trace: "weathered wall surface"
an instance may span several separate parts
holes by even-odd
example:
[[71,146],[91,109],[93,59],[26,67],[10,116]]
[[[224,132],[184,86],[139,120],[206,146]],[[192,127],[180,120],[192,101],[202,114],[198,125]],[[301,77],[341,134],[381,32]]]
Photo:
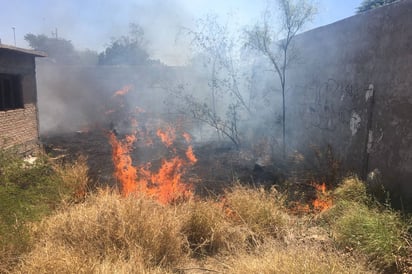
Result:
[[20,152],[26,152],[31,151],[38,146],[38,137],[37,116],[37,112],[35,104],[25,104],[25,108],[6,111],[0,111],[0,137],[0,147],[5,148],[9,148],[17,145]]
[[23,93],[23,100],[24,108],[16,109],[5,111],[0,111],[0,148],[8,148],[16,146],[20,152],[29,152],[38,147],[38,125],[36,99],[36,86],[35,65],[34,56],[19,53],[7,52],[2,51],[0,54],[0,73],[19,75],[21,80],[21,85]]
[[299,60],[290,70],[287,103],[287,131],[291,147],[303,151],[308,150],[310,145],[320,146],[331,145],[335,153],[342,161],[346,169],[363,174],[376,168],[380,170],[384,182],[391,189],[403,195],[403,203],[412,203],[412,114],[412,0],[405,0],[377,9],[298,35],[295,39]]

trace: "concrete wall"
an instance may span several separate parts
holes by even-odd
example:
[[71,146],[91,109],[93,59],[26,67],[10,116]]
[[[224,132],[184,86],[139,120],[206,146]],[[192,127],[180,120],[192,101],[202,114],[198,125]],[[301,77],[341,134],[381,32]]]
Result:
[[38,119],[36,102],[37,104],[35,65],[34,56],[10,51],[0,51],[0,73],[18,75],[21,77],[21,85],[23,93],[23,100],[24,108],[15,109],[6,111],[0,111],[0,148],[5,148],[16,147],[21,152],[29,152],[37,148],[38,148]]
[[298,35],[295,41],[295,48],[299,58],[289,72],[289,81],[287,101],[287,131],[290,148],[306,151],[312,145],[321,147],[329,144],[346,169],[363,175],[376,168],[380,170],[384,183],[397,194],[402,194],[403,198],[395,197],[395,202],[412,204],[412,19],[412,0],[405,0],[380,8]]

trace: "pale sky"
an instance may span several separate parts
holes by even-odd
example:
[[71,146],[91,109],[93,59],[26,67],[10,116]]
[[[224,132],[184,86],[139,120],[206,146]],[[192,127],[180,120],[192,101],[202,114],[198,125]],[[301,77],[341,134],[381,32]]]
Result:
[[[222,17],[230,13],[243,25],[251,25],[259,19],[267,0],[12,0],[0,0],[0,38],[2,43],[14,45],[13,27],[15,28],[16,46],[28,48],[28,44],[24,40],[24,35],[28,33],[51,35],[57,28],[58,36],[72,41],[75,47],[79,49],[90,49],[101,52],[110,41],[110,37],[117,37],[127,33],[129,22],[139,23],[145,30],[145,36],[149,43],[149,50],[152,56],[168,63],[173,63],[177,57],[176,34],[180,27],[193,27],[194,20],[212,12]],[[356,9],[363,0],[315,0],[318,4],[318,12],[313,23],[307,25],[309,29],[332,23],[355,14]]]

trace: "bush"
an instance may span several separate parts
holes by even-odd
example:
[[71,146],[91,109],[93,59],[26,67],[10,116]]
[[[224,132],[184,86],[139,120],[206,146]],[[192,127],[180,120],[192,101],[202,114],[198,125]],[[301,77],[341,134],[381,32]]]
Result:
[[335,198],[334,205],[332,208],[324,213],[323,218],[330,226],[334,238],[339,245],[343,247],[355,250],[364,254],[379,267],[386,268],[393,267],[396,263],[399,256],[404,256],[407,248],[407,244],[403,237],[407,234],[407,226],[398,213],[377,203],[366,193],[366,189],[364,183],[355,178],[348,178],[335,190],[333,194]]

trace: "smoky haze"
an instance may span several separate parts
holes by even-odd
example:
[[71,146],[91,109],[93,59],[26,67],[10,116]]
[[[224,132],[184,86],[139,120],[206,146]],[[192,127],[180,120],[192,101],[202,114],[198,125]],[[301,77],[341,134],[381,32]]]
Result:
[[[97,32],[106,34],[104,41],[94,42],[105,46],[86,52],[73,43],[76,53],[74,62],[61,61],[57,55],[37,60],[37,69],[40,129],[43,136],[101,128],[127,132],[123,121],[138,110],[144,110],[147,116],[168,118],[177,117],[186,119],[186,128],[194,137],[195,141],[220,140],[236,146],[258,139],[267,139],[276,144],[279,143],[281,103],[276,76],[262,56],[252,52],[245,47],[244,25],[240,25],[236,14],[224,17],[212,14],[194,20],[181,6],[169,4],[161,5],[156,1],[160,5],[148,4],[136,4],[127,14],[133,13],[139,20],[130,22],[141,28],[140,39],[145,42],[136,44],[139,49],[147,53],[148,59],[130,63],[129,46],[135,47],[133,35],[128,28],[116,29],[98,29]],[[116,97],[115,92],[129,85],[131,89],[120,103]],[[115,55],[112,60],[124,60],[117,62],[105,62],[101,56]],[[60,31],[58,35],[48,37],[51,39],[70,39]],[[120,118],[112,113],[123,113]],[[152,7],[159,7],[155,12]],[[80,24],[76,21],[74,28]]]

